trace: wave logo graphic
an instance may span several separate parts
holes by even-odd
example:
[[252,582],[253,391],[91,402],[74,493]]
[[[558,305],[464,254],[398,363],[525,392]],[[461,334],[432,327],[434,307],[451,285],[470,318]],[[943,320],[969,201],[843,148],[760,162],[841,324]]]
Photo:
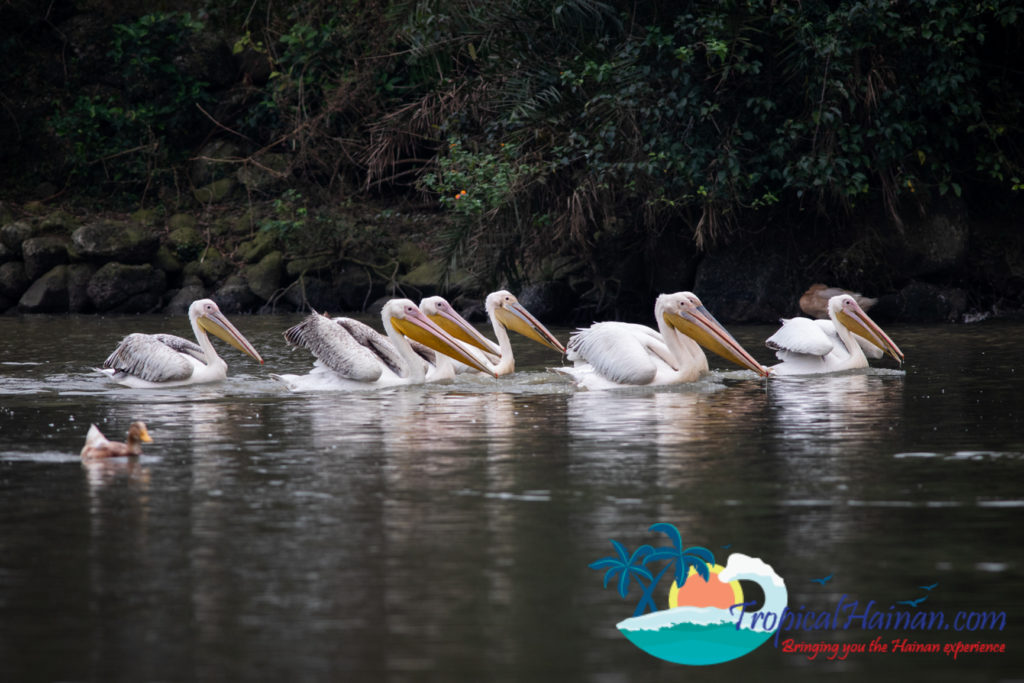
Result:
[[[631,553],[618,541],[610,540],[617,554],[590,563],[589,568],[604,571],[605,588],[614,583],[621,597],[626,598],[635,585],[640,587],[641,596],[633,616],[616,624],[624,636],[642,650],[663,660],[686,665],[711,665],[733,660],[751,652],[769,639],[778,627],[776,615],[783,613],[789,599],[784,581],[762,560],[739,553],[730,554],[724,566],[716,563],[713,553],[705,547],[684,547],[678,529],[670,523],[656,523],[649,530],[668,536],[669,546],[643,545]],[[748,609],[759,601],[745,599],[741,582],[755,582],[764,594],[763,602],[757,610]],[[659,610],[655,600],[657,589],[670,576],[672,580],[667,595],[667,608]]]

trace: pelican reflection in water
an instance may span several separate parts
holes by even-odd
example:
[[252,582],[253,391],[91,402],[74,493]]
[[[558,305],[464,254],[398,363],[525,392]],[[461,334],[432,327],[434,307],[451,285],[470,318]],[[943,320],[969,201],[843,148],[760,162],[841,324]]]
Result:
[[659,331],[637,324],[618,322],[601,322],[575,332],[569,341],[567,358],[575,363],[573,367],[553,368],[555,372],[569,376],[581,387],[589,389],[606,389],[627,386],[646,386],[682,383],[695,381],[710,370],[701,346],[766,378],[770,372],[757,362],[711,314],[695,294],[688,292],[659,295],[655,305],[655,316]]
[[135,388],[148,388],[190,385],[223,380],[227,374],[227,364],[218,355],[207,333],[212,333],[262,364],[263,360],[255,349],[224,315],[215,302],[209,299],[194,301],[189,308],[188,315],[197,343],[170,334],[148,334],[134,333],[127,336],[104,362],[100,371],[118,383]]

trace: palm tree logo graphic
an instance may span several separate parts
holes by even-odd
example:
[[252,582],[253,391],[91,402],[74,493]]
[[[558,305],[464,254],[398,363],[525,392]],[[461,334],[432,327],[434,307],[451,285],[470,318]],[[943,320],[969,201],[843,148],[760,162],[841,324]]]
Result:
[[[748,653],[770,638],[774,631],[751,625],[760,621],[748,617],[740,623],[740,617],[750,604],[744,601],[741,580],[756,582],[764,592],[765,600],[759,610],[780,614],[788,599],[784,581],[762,560],[738,553],[731,553],[725,566],[717,564],[711,551],[703,547],[684,547],[680,533],[674,525],[662,522],[651,526],[649,530],[667,536],[668,546],[642,545],[631,553],[620,541],[610,540],[616,554],[589,564],[591,569],[604,571],[604,587],[614,583],[620,596],[626,598],[635,584],[642,592],[632,617],[616,625],[624,636],[645,652],[671,662],[693,665],[708,665],[732,660]],[[667,575],[673,577],[668,593],[668,609],[659,610],[655,599],[656,591]]]

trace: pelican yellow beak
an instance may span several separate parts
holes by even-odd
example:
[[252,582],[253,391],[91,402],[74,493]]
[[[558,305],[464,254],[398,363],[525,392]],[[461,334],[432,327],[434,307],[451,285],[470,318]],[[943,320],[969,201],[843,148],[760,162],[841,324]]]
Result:
[[502,325],[536,342],[546,346],[562,354],[566,353],[565,348],[532,314],[517,302],[503,304],[494,311],[495,316]]
[[498,357],[501,353],[498,346],[479,333],[472,325],[456,312],[443,310],[435,314],[428,315],[429,318],[451,336],[475,347],[490,355]]
[[149,443],[153,441],[146,427],[141,427],[139,437],[142,442]]
[[685,313],[681,315],[668,311],[663,314],[666,322],[704,347],[729,361],[751,370],[761,376],[766,377],[770,376],[770,369],[758,363],[714,317],[704,306],[698,306],[696,314]]
[[197,317],[197,322],[202,329],[228,343],[238,350],[250,356],[262,364],[263,360],[259,354],[251,344],[227,319],[220,311],[212,314],[204,314]]
[[479,361],[464,351],[456,340],[425,315],[417,310],[407,312],[404,318],[392,317],[391,322],[395,329],[403,335],[453,359],[491,376],[496,377],[492,370],[486,367]]
[[836,312],[837,319],[851,331],[880,348],[900,363],[904,361],[904,354],[888,336],[858,305],[855,310],[849,313],[843,308]]

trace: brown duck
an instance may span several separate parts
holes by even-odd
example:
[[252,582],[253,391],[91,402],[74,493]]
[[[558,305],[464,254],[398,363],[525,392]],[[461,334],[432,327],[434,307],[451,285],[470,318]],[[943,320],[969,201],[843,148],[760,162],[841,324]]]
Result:
[[141,443],[148,443],[152,441],[145,424],[139,420],[131,424],[127,435],[126,442],[109,441],[94,424],[91,425],[86,437],[86,441],[81,453],[82,459],[90,459],[116,457],[139,456],[142,452]]

